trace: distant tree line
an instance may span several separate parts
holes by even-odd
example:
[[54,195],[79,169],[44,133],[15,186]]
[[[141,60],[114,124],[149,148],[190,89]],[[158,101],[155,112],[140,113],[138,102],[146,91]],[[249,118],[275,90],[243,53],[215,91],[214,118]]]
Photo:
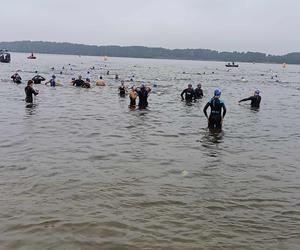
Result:
[[175,49],[155,48],[139,46],[102,46],[66,43],[34,41],[16,41],[14,42],[0,42],[0,49],[6,49],[12,52],[38,53],[59,54],[81,55],[98,56],[124,57],[141,58],[173,59],[198,60],[203,60],[237,62],[247,62],[270,63],[277,63],[300,64],[300,53],[296,52],[283,55],[273,55],[257,52],[219,52],[215,50],[203,49]]

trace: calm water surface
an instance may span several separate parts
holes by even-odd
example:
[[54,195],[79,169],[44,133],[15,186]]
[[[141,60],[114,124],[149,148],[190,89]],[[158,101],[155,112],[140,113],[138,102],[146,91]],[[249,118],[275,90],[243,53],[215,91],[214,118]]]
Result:
[[[101,57],[87,57],[52,55],[38,55],[38,60],[28,61],[25,54],[13,54],[11,64],[0,64],[0,123],[1,127],[0,144],[0,249],[250,249],[300,249],[300,176],[299,157],[300,137],[299,126],[300,66],[289,65],[285,70],[280,65],[254,64],[241,63],[239,68],[228,71],[222,62],[181,61],[141,59],[110,58],[105,63]],[[118,82],[113,79],[116,72],[122,79],[129,80],[133,74],[137,85],[141,80],[159,85],[149,97],[149,110],[128,110],[129,100],[120,98],[117,93]],[[222,133],[213,135],[206,129],[207,123],[202,110],[216,86],[220,88],[228,110]],[[52,88],[42,85],[36,87],[40,90],[33,107],[26,107],[24,100],[24,84],[16,85],[10,81],[10,77],[18,68],[24,81],[30,79],[36,70],[48,78],[54,73],[64,86]],[[101,73],[107,81],[107,86],[80,90],[69,85],[70,79],[80,74],[86,77],[88,69],[94,65],[89,77],[94,81]],[[180,101],[180,92],[189,82],[195,86],[198,82],[202,83],[205,95],[204,99],[190,106]],[[250,110],[248,103],[238,104],[238,100],[250,96],[255,88],[260,88],[263,102],[259,111]],[[111,74],[108,78],[105,74],[108,69]],[[64,66],[63,75],[59,74]]]

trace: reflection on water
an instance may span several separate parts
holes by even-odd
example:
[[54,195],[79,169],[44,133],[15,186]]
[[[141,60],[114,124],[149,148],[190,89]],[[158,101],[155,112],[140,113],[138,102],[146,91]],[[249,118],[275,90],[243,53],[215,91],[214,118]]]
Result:
[[[36,69],[48,79],[55,73],[64,87],[49,88],[42,84],[34,105],[27,106],[24,102],[24,85],[14,85],[8,80],[2,81],[0,85],[0,123],[1,127],[0,146],[1,163],[0,168],[0,249],[250,249],[298,249],[300,244],[299,150],[300,136],[299,132],[300,110],[296,108],[300,99],[298,94],[300,76],[290,72],[300,72],[299,66],[291,66],[284,72],[279,71],[281,65],[245,64],[241,63],[239,68],[227,72],[222,62],[205,62],[111,58],[104,64],[98,57],[40,55],[38,61],[28,62],[25,54],[14,54],[12,63],[0,67],[0,79],[7,79],[17,69],[22,69],[21,75],[22,79],[30,79]],[[129,97],[121,98],[117,95],[119,83],[113,79],[105,79],[108,86],[88,89],[73,88],[69,83],[72,77],[79,74],[84,75],[93,65],[96,69],[89,72],[92,82],[108,70],[127,82],[135,74],[135,84],[151,81],[158,86],[162,94],[151,93],[149,97],[149,109],[129,109]],[[217,86],[221,90],[227,109],[223,131],[208,131],[203,107]],[[202,82],[205,98],[189,105],[181,101],[180,94],[189,82],[195,86],[198,82]],[[252,93],[258,83],[263,94],[260,112],[251,110],[250,105],[237,105],[239,97]],[[284,88],[269,77],[270,68],[286,83]],[[183,71],[189,72],[187,81],[182,75]],[[240,82],[243,76],[248,82]],[[65,70],[59,74],[64,65]]]

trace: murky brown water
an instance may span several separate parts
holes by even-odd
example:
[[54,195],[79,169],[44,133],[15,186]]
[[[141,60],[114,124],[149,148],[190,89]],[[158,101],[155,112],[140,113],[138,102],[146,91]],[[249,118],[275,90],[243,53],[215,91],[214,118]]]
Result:
[[[110,58],[105,67],[102,58],[69,56],[39,55],[36,61],[25,60],[26,54],[12,54],[12,64],[0,64],[0,123],[1,127],[0,144],[0,249],[7,249],[296,249],[300,247],[300,186],[299,151],[300,141],[299,122],[300,66],[289,66],[284,71],[280,65],[241,64],[239,68],[227,72],[223,62],[205,62]],[[96,70],[90,70],[92,79],[110,69],[111,74],[119,73],[120,78],[130,79],[131,75],[135,75],[135,79],[159,84],[149,99],[149,110],[128,110],[129,99],[119,99],[117,92],[118,83],[111,76],[106,87],[94,87],[90,89],[77,89],[68,85],[69,80],[80,73],[84,75],[90,66],[95,66]],[[57,77],[66,86],[53,88],[39,85],[40,95],[36,98],[34,107],[27,108],[24,102],[24,85],[15,85],[8,80],[15,69],[22,69],[21,76],[26,80],[34,75],[33,71],[38,70],[49,79],[52,65],[56,68]],[[206,121],[202,109],[215,87],[221,88],[228,111],[222,134],[210,134],[206,128]],[[205,93],[205,99],[189,107],[180,101],[180,92],[189,83],[197,84],[201,80]],[[238,105],[237,101],[251,94],[256,87],[262,91],[262,105],[259,111],[251,111],[248,104]],[[64,65],[63,75],[57,74]]]

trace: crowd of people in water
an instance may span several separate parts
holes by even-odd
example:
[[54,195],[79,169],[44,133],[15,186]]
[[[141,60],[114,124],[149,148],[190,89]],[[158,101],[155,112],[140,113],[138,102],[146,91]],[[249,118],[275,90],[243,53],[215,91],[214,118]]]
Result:
[[[215,89],[212,97],[206,104],[203,110],[204,114],[208,121],[208,128],[218,130],[222,129],[223,120],[226,114],[226,107],[224,102],[221,98],[221,90]],[[118,88],[119,96],[124,97],[129,96],[130,103],[128,108],[135,109],[137,105],[139,109],[144,109],[148,107],[148,98],[152,87],[142,84],[138,87],[134,85],[129,89],[125,86],[124,80],[120,80],[121,84]],[[56,79],[56,75],[52,75],[51,79],[48,81],[41,75],[37,74],[32,79],[27,82],[27,86],[25,88],[25,99],[26,103],[33,103],[33,96],[39,95],[39,91],[33,88],[33,84],[40,84],[45,81],[45,85],[49,85],[53,87],[61,85]],[[202,99],[204,95],[201,84],[198,84],[196,88],[193,88],[192,84],[188,84],[187,88],[182,91],[180,96],[182,100],[188,103],[194,102],[198,99]],[[251,107],[257,109],[260,107],[261,98],[259,90],[255,90],[253,96],[239,100],[239,102],[251,101]],[[83,88],[91,88],[91,82],[89,78],[83,79],[80,74],[77,79],[73,77],[70,83],[73,86]],[[14,83],[21,84],[22,80],[21,76],[17,73],[10,76]],[[107,84],[101,75],[95,82],[96,86],[104,86]],[[119,80],[118,74],[116,74],[114,79]],[[208,116],[207,111],[210,107],[210,113]],[[135,104],[138,97],[138,105]],[[107,75],[109,75],[110,71],[107,71]],[[129,81],[133,82],[132,77]]]

